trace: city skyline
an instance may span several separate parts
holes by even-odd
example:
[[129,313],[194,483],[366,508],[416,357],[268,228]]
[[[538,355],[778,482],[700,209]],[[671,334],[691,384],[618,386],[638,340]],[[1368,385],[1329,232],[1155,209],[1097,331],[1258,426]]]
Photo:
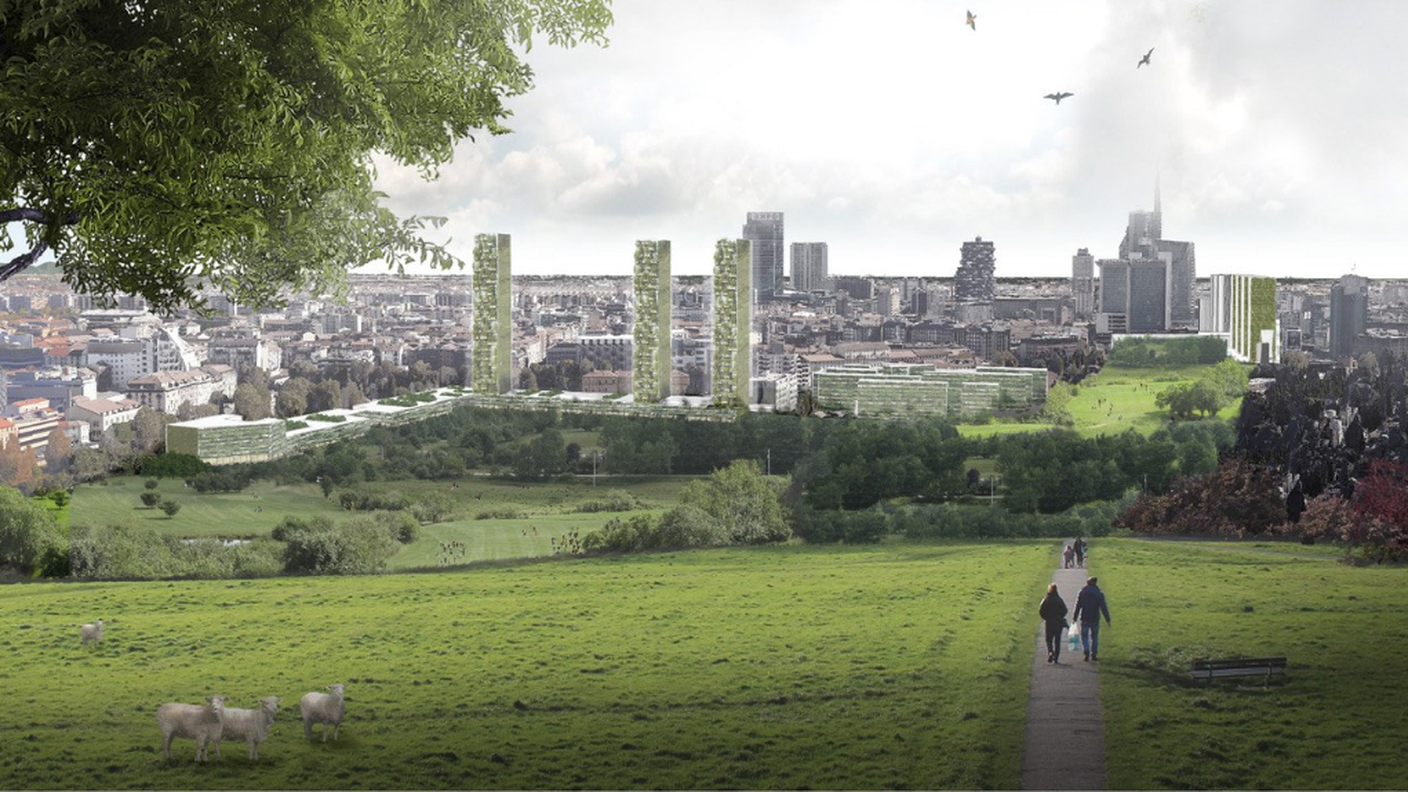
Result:
[[[446,216],[451,250],[465,260],[474,234],[491,228],[515,235],[517,270],[526,274],[630,274],[634,239],[672,238],[677,274],[708,274],[714,239],[735,234],[749,211],[786,212],[788,240],[828,242],[832,272],[904,276],[951,276],[961,242],[982,236],[1000,247],[997,277],[1058,276],[1080,247],[1098,258],[1114,257],[1130,211],[1148,210],[1154,181],[1162,185],[1165,236],[1197,243],[1200,272],[1242,272],[1304,277],[1352,272],[1381,279],[1393,275],[1394,253],[1386,233],[1407,201],[1408,154],[1397,139],[1408,89],[1389,80],[1407,58],[1391,41],[1408,8],[1355,5],[1355,25],[1326,25],[1323,8],[1304,3],[1086,3],[1076,7],[1014,1],[982,8],[978,31],[964,25],[963,7],[935,2],[898,2],[878,16],[869,5],[851,2],[751,4],[721,0],[678,7],[617,0],[609,48],[533,49],[536,89],[511,101],[513,134],[464,144],[436,184],[382,162],[380,184],[396,210]],[[1056,89],[1074,94],[1058,106],[1041,96]],[[1151,46],[1151,63],[1135,69]]]

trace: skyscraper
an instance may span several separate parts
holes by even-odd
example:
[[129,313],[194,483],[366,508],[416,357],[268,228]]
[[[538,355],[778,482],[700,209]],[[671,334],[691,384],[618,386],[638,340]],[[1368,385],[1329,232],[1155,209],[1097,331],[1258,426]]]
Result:
[[1072,258],[1072,274],[1071,287],[1074,304],[1074,311],[1077,318],[1088,319],[1093,315],[1095,306],[1094,264],[1095,260],[1086,248],[1080,248]]
[[955,302],[992,302],[995,292],[995,250],[994,243],[990,241],[984,242],[980,236],[973,241],[962,243],[960,263],[954,277],[953,297]]
[[1366,332],[1367,323],[1368,279],[1362,276],[1348,274],[1341,277],[1336,285],[1331,288],[1330,305],[1329,352],[1332,357],[1337,358],[1353,354],[1354,339]]
[[742,230],[742,238],[751,243],[751,282],[758,301],[769,300],[782,290],[784,271],[784,216],[782,212],[749,212]]
[[1194,309],[1193,286],[1196,278],[1195,243],[1162,239],[1161,191],[1156,180],[1153,212],[1137,211],[1130,212],[1126,232],[1119,246],[1119,258],[1129,260],[1164,260],[1167,268],[1167,309],[1164,329],[1194,329],[1197,325]]
[[712,373],[713,402],[718,405],[743,405],[747,403],[749,381],[752,371],[750,331],[752,316],[751,261],[751,243],[745,239],[732,240],[722,239],[716,243],[713,276],[713,342]]
[[791,285],[794,290],[806,292],[827,290],[829,286],[828,263],[828,245],[824,242],[812,242],[808,243],[791,243]]
[[1119,332],[1142,333],[1159,333],[1167,328],[1169,286],[1167,261],[1162,258],[1137,258],[1100,261],[1100,312],[1104,317],[1103,325],[1113,328],[1122,328]]
[[511,349],[512,333],[510,236],[506,234],[480,234],[475,237],[474,258],[472,268],[473,309],[471,363],[471,391],[477,394],[492,395],[506,393],[512,388]]
[[1215,274],[1210,277],[1211,292],[1208,301],[1208,316],[1200,316],[1200,331],[1228,335],[1229,354],[1239,361],[1256,363],[1279,362],[1280,356],[1279,325],[1276,313],[1277,306],[1276,283],[1273,278],[1244,275]]
[[637,404],[663,400],[670,395],[672,366],[671,347],[671,249],[669,240],[636,241],[633,287],[635,301],[634,310],[632,381],[634,397]]

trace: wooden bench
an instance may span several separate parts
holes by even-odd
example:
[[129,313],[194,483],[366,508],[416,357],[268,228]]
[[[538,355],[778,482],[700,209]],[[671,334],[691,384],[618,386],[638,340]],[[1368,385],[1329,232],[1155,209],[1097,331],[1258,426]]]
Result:
[[1287,657],[1262,657],[1258,658],[1203,659],[1194,660],[1190,676],[1194,679],[1200,679],[1208,683],[1213,678],[1233,677],[1262,676],[1264,688],[1273,675],[1285,675],[1287,664]]

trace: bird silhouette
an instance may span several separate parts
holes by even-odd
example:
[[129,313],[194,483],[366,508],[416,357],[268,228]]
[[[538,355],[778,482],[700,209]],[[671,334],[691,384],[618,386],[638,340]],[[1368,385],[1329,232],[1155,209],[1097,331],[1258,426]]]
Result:
[[1053,99],[1058,106],[1062,99],[1072,96],[1074,93],[1066,92],[1059,92],[1045,95],[1044,98]]
[[966,24],[975,31],[976,27],[975,23],[976,17],[971,11],[967,11],[967,17]]
[[1151,48],[1141,59],[1138,63],[1136,67],[1137,69],[1145,65],[1151,65],[1150,61],[1150,57],[1155,48]]

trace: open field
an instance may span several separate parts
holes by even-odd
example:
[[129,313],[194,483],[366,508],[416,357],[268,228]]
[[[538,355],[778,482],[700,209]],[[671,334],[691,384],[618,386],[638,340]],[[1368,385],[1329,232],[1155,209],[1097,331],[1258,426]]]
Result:
[[[1402,748],[1408,743],[1408,723],[1403,714],[1403,685],[1408,679],[1408,611],[1402,606],[1408,568],[1356,568],[1337,563],[1343,552],[1332,548],[1261,542],[1180,542],[1101,539],[1096,544],[1091,563],[1110,601],[1114,627],[1102,632],[1101,677],[1110,788],[1351,789],[1402,789],[1408,776]],[[1288,675],[1265,692],[1255,680],[1222,680],[1208,686],[1187,680],[1190,662],[1194,657],[1283,656],[1289,659]]]
[[[889,544],[857,548],[788,546],[482,566],[442,573],[242,581],[16,585],[0,601],[0,684],[8,693],[0,715],[0,788],[1015,788],[1018,784],[1035,601],[1054,563],[1052,542],[999,544]],[[226,743],[223,760],[199,767],[191,741],[175,743],[173,762],[163,760],[153,710],[164,701],[196,701],[216,692],[247,708],[263,695],[281,695],[284,707],[256,765],[247,762],[242,744]],[[335,681],[348,684],[347,718],[338,743],[307,743],[296,718],[300,694]],[[101,617],[108,626],[98,650],[80,648],[77,624]]]
[[[466,545],[465,563],[552,555],[551,537],[561,538],[574,531],[580,536],[601,527],[609,519],[641,513],[658,514],[678,503],[679,492],[694,476],[600,476],[594,487],[590,477],[530,484],[478,477],[449,483],[414,480],[363,483],[358,491],[382,495],[398,492],[414,499],[441,493],[451,499],[457,514],[453,520],[422,527],[420,538],[391,558],[387,565],[394,570],[439,566],[440,542],[454,540]],[[73,526],[142,525],[172,536],[240,538],[267,534],[286,516],[305,518],[321,514],[337,519],[355,514],[341,509],[336,503],[337,492],[328,500],[315,485],[279,486],[267,481],[256,482],[243,492],[199,494],[176,479],[162,479],[156,491],[181,503],[183,509],[173,518],[140,503],[145,479],[138,477],[113,477],[107,485],[84,485],[76,491],[72,502]],[[637,498],[643,508],[632,512],[577,513],[579,505],[604,498],[612,491],[626,492]],[[510,515],[478,519],[482,513]]]
[[[1087,378],[1079,384],[1079,393],[1069,402],[1069,409],[1075,422],[1073,430],[1086,437],[1123,432],[1131,428],[1145,435],[1149,435],[1168,424],[1168,410],[1155,407],[1155,399],[1160,392],[1176,383],[1196,381],[1209,367],[1193,365],[1180,367],[1138,368],[1107,366],[1098,374]],[[966,437],[983,437],[1045,430],[1051,425],[1036,423],[991,423],[958,426],[960,433]],[[1234,421],[1240,410],[1241,400],[1237,399],[1218,413],[1218,417]]]

